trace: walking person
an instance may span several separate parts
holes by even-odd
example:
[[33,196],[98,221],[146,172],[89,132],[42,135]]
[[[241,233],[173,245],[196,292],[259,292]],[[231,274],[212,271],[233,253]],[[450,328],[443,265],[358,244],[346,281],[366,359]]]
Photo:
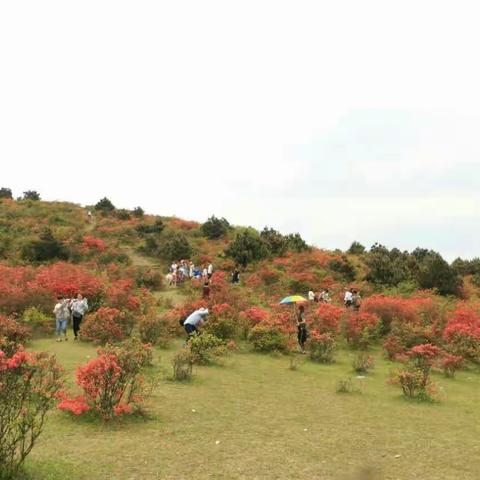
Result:
[[319,296],[319,301],[323,303],[330,303],[331,301],[330,295],[329,293],[329,289],[326,289],[322,291]]
[[211,263],[210,262],[207,269],[207,273],[208,279],[212,279],[211,278],[213,274],[213,264]]
[[62,341],[61,335],[63,334],[65,342],[68,340],[67,333],[67,327],[69,316],[70,318],[69,302],[66,298],[59,297],[53,311],[56,321],[56,329],[57,343]]
[[308,293],[308,300],[312,302],[315,301],[315,293],[311,289]]
[[209,310],[205,308],[200,308],[189,315],[183,323],[183,325],[188,336],[187,340],[193,335],[198,333],[198,327],[204,324],[206,318],[209,314]]
[[300,305],[298,310],[297,317],[297,339],[302,353],[305,353],[305,344],[307,340],[308,336],[307,328],[306,324],[305,315],[305,307],[302,305]]
[[362,301],[360,293],[356,290],[353,290],[352,293],[352,304],[353,308],[355,311],[359,311],[361,306],[361,301]]
[[236,267],[232,273],[232,284],[238,284],[240,281],[240,273],[237,267]]
[[202,298],[204,299],[208,299],[210,295],[210,285],[208,280],[206,281],[205,282],[202,291]]
[[353,295],[349,288],[347,288],[346,290],[345,288],[344,303],[344,304],[346,308],[350,308],[352,306],[353,302]]
[[85,314],[88,310],[88,303],[87,298],[85,298],[79,293],[76,299],[72,300],[70,306],[72,314],[72,325],[74,336],[74,340],[78,340],[78,335],[80,328],[81,323]]

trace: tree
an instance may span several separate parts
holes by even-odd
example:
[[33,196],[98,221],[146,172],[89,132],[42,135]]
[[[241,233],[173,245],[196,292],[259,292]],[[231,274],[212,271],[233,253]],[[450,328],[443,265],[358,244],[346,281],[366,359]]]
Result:
[[32,190],[28,190],[28,191],[23,192],[23,200],[27,200],[38,201],[41,199],[40,194],[36,191]]
[[222,237],[227,234],[231,227],[228,221],[224,218],[218,218],[213,215],[202,225],[201,229],[203,234],[203,235],[210,239],[218,239]]
[[136,207],[133,211],[133,215],[136,217],[140,218],[144,216],[144,210],[140,207]]
[[10,188],[9,188],[4,187],[0,188],[0,199],[4,199],[4,198],[8,199],[12,199],[13,197],[12,192]]
[[122,220],[129,220],[130,218],[130,214],[128,210],[124,209],[119,209],[115,211],[115,215],[117,219]]
[[366,278],[369,281],[375,284],[389,286],[396,286],[400,283],[406,281],[411,278],[410,262],[408,253],[403,253],[396,249],[389,250],[381,244],[375,244],[371,249],[366,259],[366,263],[370,270]]
[[348,253],[352,254],[357,255],[363,254],[365,251],[365,247],[360,243],[356,241],[354,241],[351,245],[348,250]]
[[138,232],[143,235],[143,234],[147,234],[160,233],[164,230],[165,226],[162,221],[162,220],[158,218],[153,224],[140,224],[135,227]]
[[68,253],[62,243],[55,239],[50,229],[46,227],[40,235],[38,240],[33,240],[27,243],[22,247],[21,254],[22,258],[29,261],[38,262],[42,262],[56,259],[63,260],[68,260]]
[[348,282],[355,280],[356,276],[356,272],[355,268],[344,254],[340,259],[331,260],[328,265],[330,269],[338,273]]
[[417,279],[421,288],[426,289],[436,289],[440,295],[458,295],[462,282],[455,270],[436,252],[432,252],[424,258],[419,267]]
[[283,256],[286,252],[288,248],[288,242],[287,238],[277,231],[272,228],[265,227],[260,234],[261,238],[266,242],[270,251],[272,255],[277,256]]
[[287,241],[289,251],[290,250],[299,253],[310,250],[310,248],[300,235],[299,233],[294,233],[296,234],[290,234],[285,237]]
[[111,201],[106,197],[104,197],[95,205],[94,209],[100,211],[103,213],[109,213],[115,210],[115,207]]
[[261,237],[256,230],[249,228],[236,234],[234,240],[229,244],[225,250],[225,255],[233,259],[237,263],[245,267],[250,263],[268,257],[269,253],[268,245]]
[[190,258],[193,252],[193,249],[188,240],[184,234],[180,232],[172,232],[165,236],[159,248],[159,252],[162,257],[169,260],[175,260],[186,259]]

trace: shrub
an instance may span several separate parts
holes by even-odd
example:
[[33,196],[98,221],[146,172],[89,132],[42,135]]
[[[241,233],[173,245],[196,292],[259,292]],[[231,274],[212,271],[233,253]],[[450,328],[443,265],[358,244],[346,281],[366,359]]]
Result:
[[468,358],[473,361],[480,361],[480,317],[474,309],[460,305],[456,309],[449,318],[443,334],[443,338],[449,344],[449,350],[458,355]]
[[163,286],[163,276],[161,272],[157,269],[147,267],[143,267],[138,270],[136,281],[136,285],[139,287],[144,287],[153,290],[157,291],[162,290]]
[[354,386],[352,381],[349,377],[349,379],[342,379],[337,382],[336,388],[336,392],[339,393],[352,393],[354,390]]
[[327,303],[323,303],[316,309],[314,318],[312,320],[312,327],[320,333],[326,333],[337,334],[340,330],[340,323],[345,311],[343,308],[333,305]]
[[54,357],[43,353],[30,353],[20,350],[10,356],[0,349],[0,479],[5,480],[13,479],[27,456],[31,451],[43,428],[46,414],[54,406],[56,395],[62,386],[61,377],[61,370]]
[[11,199],[13,198],[12,191],[10,188],[3,187],[1,188],[0,189],[0,199]]
[[167,346],[170,339],[171,339],[170,324],[167,318],[161,315],[147,315],[140,318],[139,325],[139,330],[140,338],[142,342],[154,345]]
[[380,324],[380,320],[377,315],[365,312],[352,312],[346,317],[344,327],[347,341],[352,347],[360,349],[367,349],[375,338],[377,338]]
[[329,333],[320,333],[314,330],[311,330],[308,345],[308,350],[309,358],[314,361],[319,363],[330,364],[334,362],[334,355],[337,345],[333,335]]
[[245,267],[250,263],[266,258],[270,253],[267,244],[260,236],[256,230],[249,228],[237,233],[234,239],[227,247],[224,252],[226,256],[233,259],[236,263]]
[[204,333],[191,336],[188,342],[188,347],[192,356],[192,360],[194,364],[203,365],[209,365],[217,362],[219,357],[227,353],[226,343],[221,339],[209,333],[205,332]]
[[64,260],[68,259],[68,252],[62,243],[54,237],[50,229],[46,228],[40,235],[38,239],[32,240],[24,244],[22,248],[21,255],[22,259],[32,262],[44,262],[52,260]]
[[172,360],[173,372],[172,380],[176,381],[187,381],[191,380],[193,373],[193,366],[194,360],[190,349],[184,349],[175,354]]
[[47,315],[35,307],[30,307],[24,311],[22,317],[22,323],[29,327],[33,331],[45,334],[50,334],[54,332],[55,328],[55,324],[53,319],[51,315]]
[[463,357],[461,356],[450,354],[445,354],[440,360],[439,364],[445,376],[451,378],[455,376],[456,371],[464,367],[465,361]]
[[248,336],[248,340],[253,346],[254,350],[261,352],[272,352],[276,351],[281,352],[287,350],[287,337],[279,330],[277,326],[264,323],[260,323],[252,328]]
[[108,198],[104,197],[99,201],[97,203],[94,208],[95,208],[95,210],[99,211],[105,214],[111,212],[115,210],[115,206],[113,204]]
[[166,235],[161,244],[159,250],[160,255],[164,258],[169,260],[174,259],[186,259],[190,258],[193,252],[193,249],[189,242],[187,238],[184,233],[178,232],[173,232],[167,235]]
[[6,353],[13,353],[17,350],[19,346],[24,344],[30,336],[30,331],[14,319],[0,315],[0,348]]
[[118,342],[124,340],[127,335],[125,324],[126,314],[123,312],[115,308],[105,307],[101,307],[97,312],[87,315],[82,323],[80,334],[85,339],[98,344],[105,344],[109,342]]
[[151,348],[133,341],[116,347],[109,345],[103,349],[98,349],[98,357],[77,369],[77,385],[83,389],[83,395],[72,399],[65,396],[58,406],[59,409],[78,415],[91,411],[101,417],[105,421],[110,421],[116,416],[141,412],[143,400],[143,381],[142,370],[151,360]]
[[137,207],[135,208],[134,208],[133,212],[132,212],[134,216],[140,218],[144,216],[144,211],[141,207]]
[[203,235],[210,239],[218,239],[222,237],[227,234],[230,228],[229,222],[224,218],[217,218],[213,215],[203,224],[201,228]]
[[353,368],[356,373],[361,374],[366,374],[374,365],[374,358],[370,355],[365,352],[358,352],[355,356],[352,363]]
[[38,201],[41,199],[40,194],[36,191],[33,190],[23,191],[23,196],[22,200],[25,200]]

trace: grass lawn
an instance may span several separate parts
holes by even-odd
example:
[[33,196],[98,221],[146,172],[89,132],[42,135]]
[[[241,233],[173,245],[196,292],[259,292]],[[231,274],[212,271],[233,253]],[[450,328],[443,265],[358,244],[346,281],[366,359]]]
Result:
[[[343,351],[334,365],[326,366],[305,362],[297,372],[289,369],[289,358],[240,353],[229,356],[224,367],[198,367],[195,380],[189,384],[176,384],[163,381],[163,369],[170,371],[170,359],[179,343],[170,350],[157,352],[155,368],[149,373],[159,381],[149,401],[150,418],[129,420],[109,426],[92,423],[57,411],[50,413],[44,433],[25,464],[30,480],[171,479],[386,479],[459,480],[478,479],[480,475],[480,376],[476,371],[462,372],[453,380],[434,375],[441,389],[441,401],[433,404],[421,404],[404,401],[398,388],[387,385],[388,371],[395,367],[376,353],[377,364],[372,374],[364,379],[364,393],[338,394],[335,390],[337,381],[351,376],[351,352]],[[81,343],[58,343],[46,339],[33,341],[32,349],[53,351],[66,369],[73,385],[75,366],[96,355],[93,346]]]

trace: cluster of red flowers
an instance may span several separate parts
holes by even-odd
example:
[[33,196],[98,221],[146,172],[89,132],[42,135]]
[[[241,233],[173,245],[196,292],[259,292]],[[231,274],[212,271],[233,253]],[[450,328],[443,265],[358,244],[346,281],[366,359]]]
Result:
[[105,242],[101,239],[96,237],[90,236],[86,236],[84,237],[83,238],[83,245],[86,249],[91,250],[93,250],[99,252],[104,252],[106,248]]

